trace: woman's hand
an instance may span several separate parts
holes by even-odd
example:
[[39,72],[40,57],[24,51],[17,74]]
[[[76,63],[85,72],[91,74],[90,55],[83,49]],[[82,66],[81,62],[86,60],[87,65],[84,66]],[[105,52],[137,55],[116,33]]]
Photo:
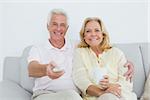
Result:
[[104,79],[102,79],[99,83],[101,91],[102,90],[106,90],[108,88],[109,84],[109,76],[108,75],[104,75]]
[[106,94],[107,93],[111,93],[115,95],[120,98],[121,96],[121,86],[118,84],[109,84],[109,86],[106,91],[105,89]]

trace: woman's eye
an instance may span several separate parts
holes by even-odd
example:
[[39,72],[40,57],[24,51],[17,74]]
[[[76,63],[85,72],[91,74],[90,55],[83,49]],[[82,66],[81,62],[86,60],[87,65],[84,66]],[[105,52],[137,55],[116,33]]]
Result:
[[87,30],[86,29],[86,33],[89,33],[91,31]]
[[95,30],[96,32],[100,32],[100,30]]

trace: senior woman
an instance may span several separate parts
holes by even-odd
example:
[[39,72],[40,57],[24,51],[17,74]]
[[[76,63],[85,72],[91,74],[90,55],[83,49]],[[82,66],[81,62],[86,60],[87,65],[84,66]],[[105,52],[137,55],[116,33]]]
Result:
[[119,49],[110,45],[108,33],[107,32],[102,21],[98,18],[94,17],[92,18],[86,18],[80,32],[80,35],[81,41],[78,47],[75,51],[73,62],[73,78],[74,82],[79,89],[81,90],[82,94],[84,100],[137,100],[137,98],[135,94],[132,90],[133,90],[133,83],[132,83],[128,80],[127,82],[126,78],[122,75],[127,71],[127,68],[123,67],[124,65],[127,61],[123,52]]

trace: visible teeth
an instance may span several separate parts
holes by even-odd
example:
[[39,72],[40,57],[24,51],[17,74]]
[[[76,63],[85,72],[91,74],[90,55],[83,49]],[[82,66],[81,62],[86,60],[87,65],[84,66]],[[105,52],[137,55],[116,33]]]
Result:
[[55,34],[60,35],[62,34],[59,32],[55,32]]
[[62,33],[56,33],[60,35]]
[[95,38],[90,39],[93,41],[98,40]]

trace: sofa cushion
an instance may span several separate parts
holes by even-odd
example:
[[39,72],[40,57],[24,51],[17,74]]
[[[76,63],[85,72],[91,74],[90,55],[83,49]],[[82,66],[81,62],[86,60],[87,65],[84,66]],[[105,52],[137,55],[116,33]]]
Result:
[[1,82],[0,83],[0,100],[31,100],[31,94],[30,93],[26,91],[22,88],[16,83],[12,81],[5,80]]
[[22,87],[31,93],[32,93],[32,89],[34,85],[34,78],[29,77],[28,72],[28,65],[27,61],[28,53],[31,47],[30,45],[29,47],[25,48],[25,49],[20,60],[21,70],[21,78],[20,83]]
[[134,67],[134,75],[133,80],[134,84],[133,88],[135,93],[137,94],[138,98],[140,98],[142,94],[144,86],[145,80],[145,73],[142,61],[142,58],[139,46],[139,44],[116,44],[116,46],[122,50],[126,56],[127,59],[133,63]]

